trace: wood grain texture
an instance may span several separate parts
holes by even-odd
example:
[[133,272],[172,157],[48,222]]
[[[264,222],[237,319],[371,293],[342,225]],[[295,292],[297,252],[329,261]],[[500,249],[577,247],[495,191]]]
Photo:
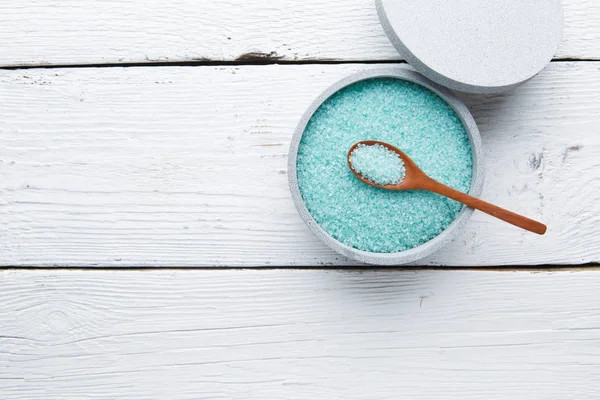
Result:
[[530,273],[458,271],[247,271],[238,270],[216,271],[87,271],[0,271],[0,398],[5,400],[92,399],[385,399],[462,400],[467,399],[596,400],[600,389],[600,306],[593,300],[600,289],[599,272]]
[[[117,68],[6,71],[0,72],[0,265],[55,266],[289,266],[349,265],[353,263],[335,254],[313,236],[297,214],[288,189],[286,169],[288,147],[295,124],[312,100],[331,83],[366,66],[351,64],[345,65],[167,68]],[[520,230],[482,213],[476,213],[461,236],[441,251],[422,262],[427,265],[486,266],[500,265],[577,264],[600,261],[600,83],[600,63],[553,63],[542,75],[507,95],[464,97],[482,131],[487,173],[482,199],[546,223],[550,229],[543,238]]]
[[[178,0],[166,2],[156,1],[126,0],[117,2],[100,0],[29,0],[0,2],[0,65],[55,65],[93,63],[130,63],[159,61],[254,60],[268,58],[272,60],[396,60],[400,57],[385,35],[377,17],[373,0],[291,0],[279,1],[249,0]],[[600,59],[600,2],[593,0],[563,0],[565,17],[564,36],[557,57],[569,58]]]

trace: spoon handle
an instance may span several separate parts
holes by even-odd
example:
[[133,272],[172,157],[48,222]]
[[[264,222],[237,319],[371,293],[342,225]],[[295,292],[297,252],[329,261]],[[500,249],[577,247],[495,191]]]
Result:
[[420,185],[422,189],[428,190],[450,198],[466,205],[470,207],[481,211],[521,228],[537,234],[542,235],[546,232],[547,228],[544,224],[507,210],[484,201],[480,199],[461,192],[454,189],[432,179],[428,179]]

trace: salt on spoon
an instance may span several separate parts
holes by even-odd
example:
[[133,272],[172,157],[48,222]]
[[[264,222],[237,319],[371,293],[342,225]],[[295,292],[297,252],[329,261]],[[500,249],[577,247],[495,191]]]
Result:
[[370,140],[366,140],[354,144],[348,152],[347,162],[353,174],[365,183],[375,187],[390,190],[427,190],[447,197],[500,219],[511,224],[540,235],[546,233],[547,227],[543,224],[486,202],[482,200],[456,190],[431,178],[422,171],[407,155],[397,148],[385,142]]

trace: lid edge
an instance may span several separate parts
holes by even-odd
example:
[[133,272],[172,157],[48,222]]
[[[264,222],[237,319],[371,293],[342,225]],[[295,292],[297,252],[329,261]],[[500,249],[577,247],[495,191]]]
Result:
[[[461,92],[479,94],[490,94],[503,92],[517,87],[535,77],[539,72],[523,80],[508,85],[496,86],[485,86],[469,84],[449,78],[441,74],[428,66],[418,59],[403,43],[393,28],[384,9],[383,0],[375,0],[376,9],[381,24],[389,40],[403,58],[418,72],[435,82],[448,88]],[[561,18],[561,39],[562,37],[562,29],[565,22]],[[564,10],[561,6],[561,15],[564,19]],[[552,61],[552,55],[546,64]],[[558,44],[557,46],[553,54],[558,50]]]

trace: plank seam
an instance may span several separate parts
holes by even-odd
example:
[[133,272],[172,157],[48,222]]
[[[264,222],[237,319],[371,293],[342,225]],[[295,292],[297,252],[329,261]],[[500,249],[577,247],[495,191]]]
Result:
[[[258,66],[281,65],[334,65],[357,64],[406,64],[406,60],[329,60],[325,59],[321,60],[286,60],[267,58],[263,58],[236,60],[229,61],[221,60],[179,61],[180,62],[144,62],[122,63],[94,63],[72,64],[40,65],[28,65],[0,66],[0,70],[44,69],[62,69],[71,68],[75,69],[88,68],[113,68],[117,67],[124,68],[147,67],[204,67],[235,66]],[[573,58],[556,58],[551,62],[599,62],[600,58],[591,58],[587,59]]]
[[97,271],[141,271],[164,270],[222,271],[226,270],[237,271],[303,271],[314,270],[337,271],[376,271],[389,272],[412,271],[470,271],[493,272],[529,272],[533,273],[550,272],[575,272],[600,270],[600,263],[592,263],[561,265],[550,264],[523,266],[508,265],[504,266],[484,267],[471,266],[465,267],[456,267],[418,266],[404,267],[350,266],[325,268],[321,266],[305,266],[283,267],[264,266],[250,267],[182,266],[85,266],[78,267],[60,266],[49,266],[45,267],[35,266],[12,266],[0,267],[0,272],[9,271],[78,271],[86,271],[90,270]]

